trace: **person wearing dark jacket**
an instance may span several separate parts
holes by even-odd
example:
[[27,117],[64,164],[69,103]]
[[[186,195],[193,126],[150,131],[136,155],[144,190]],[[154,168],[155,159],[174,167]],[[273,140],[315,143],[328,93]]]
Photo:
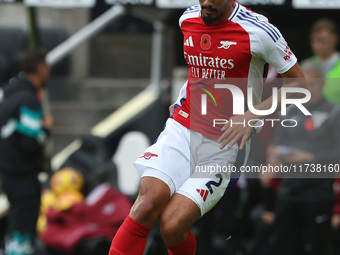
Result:
[[[297,171],[287,176],[282,173],[282,181],[278,193],[275,215],[276,245],[275,254],[305,254],[326,255],[331,254],[331,226],[332,212],[335,201],[333,186],[334,178],[326,172],[334,167],[338,167],[340,155],[340,107],[329,102],[323,97],[322,90],[325,82],[323,67],[321,63],[308,60],[302,63],[301,67],[308,81],[308,87],[311,93],[311,99],[305,106],[312,116],[306,116],[295,106],[291,107],[284,118],[296,120],[297,124],[294,128],[279,127],[276,133],[273,144],[269,149],[267,160],[270,165],[296,166]],[[319,172],[322,167],[322,173]]]
[[44,118],[41,100],[42,92],[50,73],[50,66],[45,62],[46,53],[40,49],[33,50],[29,50],[22,55],[19,63],[21,71],[17,77],[13,78],[7,86],[1,91],[0,114],[0,167],[2,187],[7,196],[10,203],[10,208],[8,216],[8,224],[5,245],[5,254],[8,255],[27,255],[32,253],[34,249],[34,239],[36,231],[36,223],[38,216],[40,205],[40,185],[37,174],[43,170],[44,154],[44,146],[49,135],[49,130],[53,124],[52,117]]

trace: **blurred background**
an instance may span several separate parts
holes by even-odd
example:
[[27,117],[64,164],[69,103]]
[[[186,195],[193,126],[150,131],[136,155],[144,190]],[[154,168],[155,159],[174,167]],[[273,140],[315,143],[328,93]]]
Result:
[[[107,254],[111,236],[105,232],[93,235],[84,232],[75,238],[74,234],[85,226],[71,217],[77,214],[77,209],[71,210],[73,203],[85,203],[90,214],[94,213],[93,205],[106,209],[114,201],[115,211],[121,211],[115,222],[106,223],[112,227],[112,235],[123,219],[137,194],[139,178],[132,163],[158,136],[168,116],[168,108],[177,97],[177,93],[187,78],[188,72],[186,63],[183,57],[183,39],[177,21],[187,7],[198,4],[196,0],[7,0],[0,0],[0,81],[3,86],[18,72],[17,62],[19,54],[29,48],[42,47],[48,52],[47,61],[53,67],[43,101],[45,111],[53,116],[54,122],[51,139],[46,149],[46,171],[39,176],[45,191],[42,196],[42,216],[35,254]],[[262,209],[261,185],[257,179],[243,179],[222,204],[194,226],[195,233],[198,237],[198,254],[259,254],[275,254],[271,225],[259,216]],[[331,0],[239,0],[240,3],[268,17],[271,23],[278,27],[298,59],[302,60],[314,55],[310,46],[310,27],[317,19],[327,17],[339,24],[340,2]],[[151,233],[145,254],[167,254],[156,226]],[[66,190],[78,190],[83,197],[70,196],[65,199],[66,204],[56,206],[59,194]],[[3,234],[6,227],[6,213],[10,207],[3,193],[1,204],[1,228]],[[339,229],[334,229],[333,255],[340,254],[339,245],[335,240],[339,237]],[[72,237],[76,239],[70,247],[64,243]],[[87,224],[94,223],[100,225],[95,219],[83,220]],[[81,184],[72,188],[74,177]],[[258,155],[253,155],[254,161],[264,155],[264,151]],[[102,194],[93,203],[93,198],[98,192]],[[300,254],[311,254],[302,247]],[[49,206],[56,212],[47,214]],[[50,221],[54,230],[47,230]],[[67,171],[55,176],[61,169]],[[53,240],[49,240],[51,235],[58,236]],[[56,180],[52,185],[53,175]],[[64,223],[57,225],[58,220]]]

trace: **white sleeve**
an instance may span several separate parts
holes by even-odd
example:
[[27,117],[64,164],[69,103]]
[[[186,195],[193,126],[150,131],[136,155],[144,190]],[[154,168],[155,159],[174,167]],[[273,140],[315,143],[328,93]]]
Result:
[[[266,46],[269,50],[272,46],[272,50],[267,51],[267,57],[266,61],[276,69],[279,74],[284,73],[286,72],[296,64],[297,60],[296,56],[294,54],[291,50],[284,38],[281,36],[279,40],[273,45],[266,45]],[[267,42],[264,43],[268,44]]]
[[181,27],[182,24],[184,20],[191,18],[198,17],[200,16],[200,12],[201,8],[200,5],[197,5],[193,6],[187,9],[186,10],[180,18],[179,21],[179,26]]
[[282,35],[277,28],[270,24],[270,28],[275,32],[275,38],[268,33],[262,29],[257,29],[255,34],[256,38],[257,51],[253,54],[264,59],[268,63],[275,68],[277,72],[281,74],[286,72],[295,65],[297,61],[296,57],[289,47]]
[[182,87],[179,92],[179,94],[175,103],[175,104],[180,105],[181,105],[182,102],[180,101],[184,98],[186,98],[187,94],[187,88],[188,80],[187,80]]

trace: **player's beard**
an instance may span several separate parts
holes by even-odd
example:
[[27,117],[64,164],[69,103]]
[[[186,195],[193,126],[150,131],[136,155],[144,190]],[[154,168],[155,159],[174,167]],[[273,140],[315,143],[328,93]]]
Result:
[[205,15],[202,16],[203,22],[207,25],[212,25],[210,24],[214,23],[215,20],[216,19],[208,16],[203,16]]
[[[214,23],[215,21],[216,23],[217,17],[218,19],[220,15],[218,15],[214,17],[208,15],[204,15],[202,12],[202,18],[203,22],[207,25],[210,25]],[[208,9],[216,13],[217,13],[217,10],[216,9],[212,9],[202,6],[203,11],[204,9]]]

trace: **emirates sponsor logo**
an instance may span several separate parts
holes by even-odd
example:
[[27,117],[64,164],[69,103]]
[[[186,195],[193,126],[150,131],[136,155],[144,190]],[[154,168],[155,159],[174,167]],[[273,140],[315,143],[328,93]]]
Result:
[[216,58],[206,56],[201,53],[198,55],[190,55],[186,52],[184,52],[184,56],[188,64],[194,66],[201,67],[216,68],[229,69],[233,69],[235,65],[234,64],[234,59],[227,59],[218,57],[214,57]]

